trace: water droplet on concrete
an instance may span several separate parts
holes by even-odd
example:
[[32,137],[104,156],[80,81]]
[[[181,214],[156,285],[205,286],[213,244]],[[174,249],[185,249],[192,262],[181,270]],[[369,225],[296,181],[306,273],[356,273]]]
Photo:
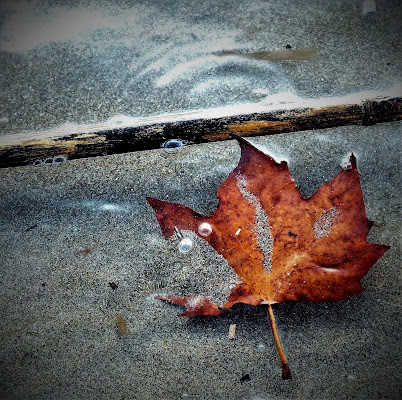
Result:
[[57,164],[61,164],[65,162],[66,161],[66,157],[62,156],[57,156],[53,158],[53,162]]
[[193,241],[189,238],[183,238],[179,243],[178,248],[181,253],[186,253],[190,251],[192,249],[193,245]]
[[167,153],[172,153],[180,150],[186,143],[184,140],[178,139],[173,139],[166,141],[163,146],[164,148]]

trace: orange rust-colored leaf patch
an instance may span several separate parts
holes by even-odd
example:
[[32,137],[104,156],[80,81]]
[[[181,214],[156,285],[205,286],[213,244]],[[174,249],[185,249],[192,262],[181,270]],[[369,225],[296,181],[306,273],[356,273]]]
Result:
[[[175,235],[175,229],[193,231],[212,246],[218,254],[224,257],[239,278],[239,283],[228,296],[225,304],[214,304],[211,298],[199,296],[179,297],[157,297],[187,307],[182,316],[207,315],[218,315],[240,302],[253,305],[268,304],[275,336],[276,329],[271,305],[289,300],[334,301],[345,299],[362,291],[360,280],[377,260],[387,251],[388,246],[368,243],[366,238],[372,224],[366,216],[355,156],[351,156],[348,167],[340,171],[337,176],[325,184],[308,200],[302,197],[291,176],[286,162],[277,163],[273,158],[259,150],[244,139],[237,137],[241,148],[241,157],[238,165],[218,189],[219,206],[211,216],[203,216],[185,206],[148,197],[149,204],[153,207],[165,238]],[[290,371],[283,354],[281,354],[283,379],[290,378]],[[200,225],[207,223],[213,229],[206,237],[200,234]],[[283,353],[276,335],[278,351]]]
[[236,134],[242,136],[259,135],[273,133],[284,132],[288,132],[295,128],[295,124],[291,121],[286,120],[284,121],[253,121],[249,121],[235,124],[231,124],[225,129],[227,130],[217,132],[203,136],[203,139],[212,140],[222,140]]

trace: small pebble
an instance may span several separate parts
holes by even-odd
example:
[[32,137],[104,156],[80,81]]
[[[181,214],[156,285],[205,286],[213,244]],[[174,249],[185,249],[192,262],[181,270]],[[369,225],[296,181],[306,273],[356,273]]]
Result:
[[117,314],[116,317],[116,323],[119,334],[127,335],[128,333],[128,331],[126,321],[124,317],[120,314]]
[[228,335],[230,340],[233,340],[235,338],[236,332],[236,324],[231,324],[229,327],[229,333]]

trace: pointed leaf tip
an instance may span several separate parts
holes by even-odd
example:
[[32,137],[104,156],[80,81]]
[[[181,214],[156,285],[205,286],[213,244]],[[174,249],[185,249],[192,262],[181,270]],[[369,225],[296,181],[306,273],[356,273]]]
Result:
[[353,152],[352,151],[350,158],[350,162],[353,168],[357,168],[357,159]]
[[155,208],[159,202],[159,200],[155,198],[151,197],[146,197],[147,202],[151,205],[151,207]]
[[240,143],[244,143],[248,145],[250,145],[252,144],[243,137],[237,134],[231,133],[229,133],[229,136],[235,139]]
[[353,152],[349,154],[351,155],[343,157],[341,164],[340,164],[343,170],[347,171],[348,170],[357,170],[357,159]]
[[177,316],[186,317],[202,315],[216,316],[225,312],[208,298],[204,298],[200,296],[188,296],[181,297],[167,296],[163,296],[155,295],[155,298],[161,300],[169,302],[173,304],[186,307],[186,310]]

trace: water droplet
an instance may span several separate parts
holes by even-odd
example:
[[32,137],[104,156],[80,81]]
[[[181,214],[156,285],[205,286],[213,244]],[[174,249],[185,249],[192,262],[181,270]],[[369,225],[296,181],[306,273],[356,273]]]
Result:
[[257,345],[257,350],[262,352],[263,351],[264,351],[266,346],[262,343],[261,343]]
[[44,160],[45,165],[46,164],[52,164],[53,162],[53,158],[51,157],[47,158]]
[[57,156],[53,158],[53,162],[57,164],[61,164],[65,162],[66,160],[67,159],[63,156]]
[[212,226],[208,223],[204,222],[199,225],[198,232],[201,236],[205,237],[209,236],[212,232]]
[[40,159],[36,160],[33,162],[34,167],[35,166],[39,166],[43,164],[43,161]]
[[183,238],[179,243],[178,248],[181,253],[186,253],[190,251],[192,249],[193,245],[193,241],[189,238]]
[[167,153],[172,153],[180,150],[186,143],[184,140],[178,139],[172,139],[167,141],[162,145]]

